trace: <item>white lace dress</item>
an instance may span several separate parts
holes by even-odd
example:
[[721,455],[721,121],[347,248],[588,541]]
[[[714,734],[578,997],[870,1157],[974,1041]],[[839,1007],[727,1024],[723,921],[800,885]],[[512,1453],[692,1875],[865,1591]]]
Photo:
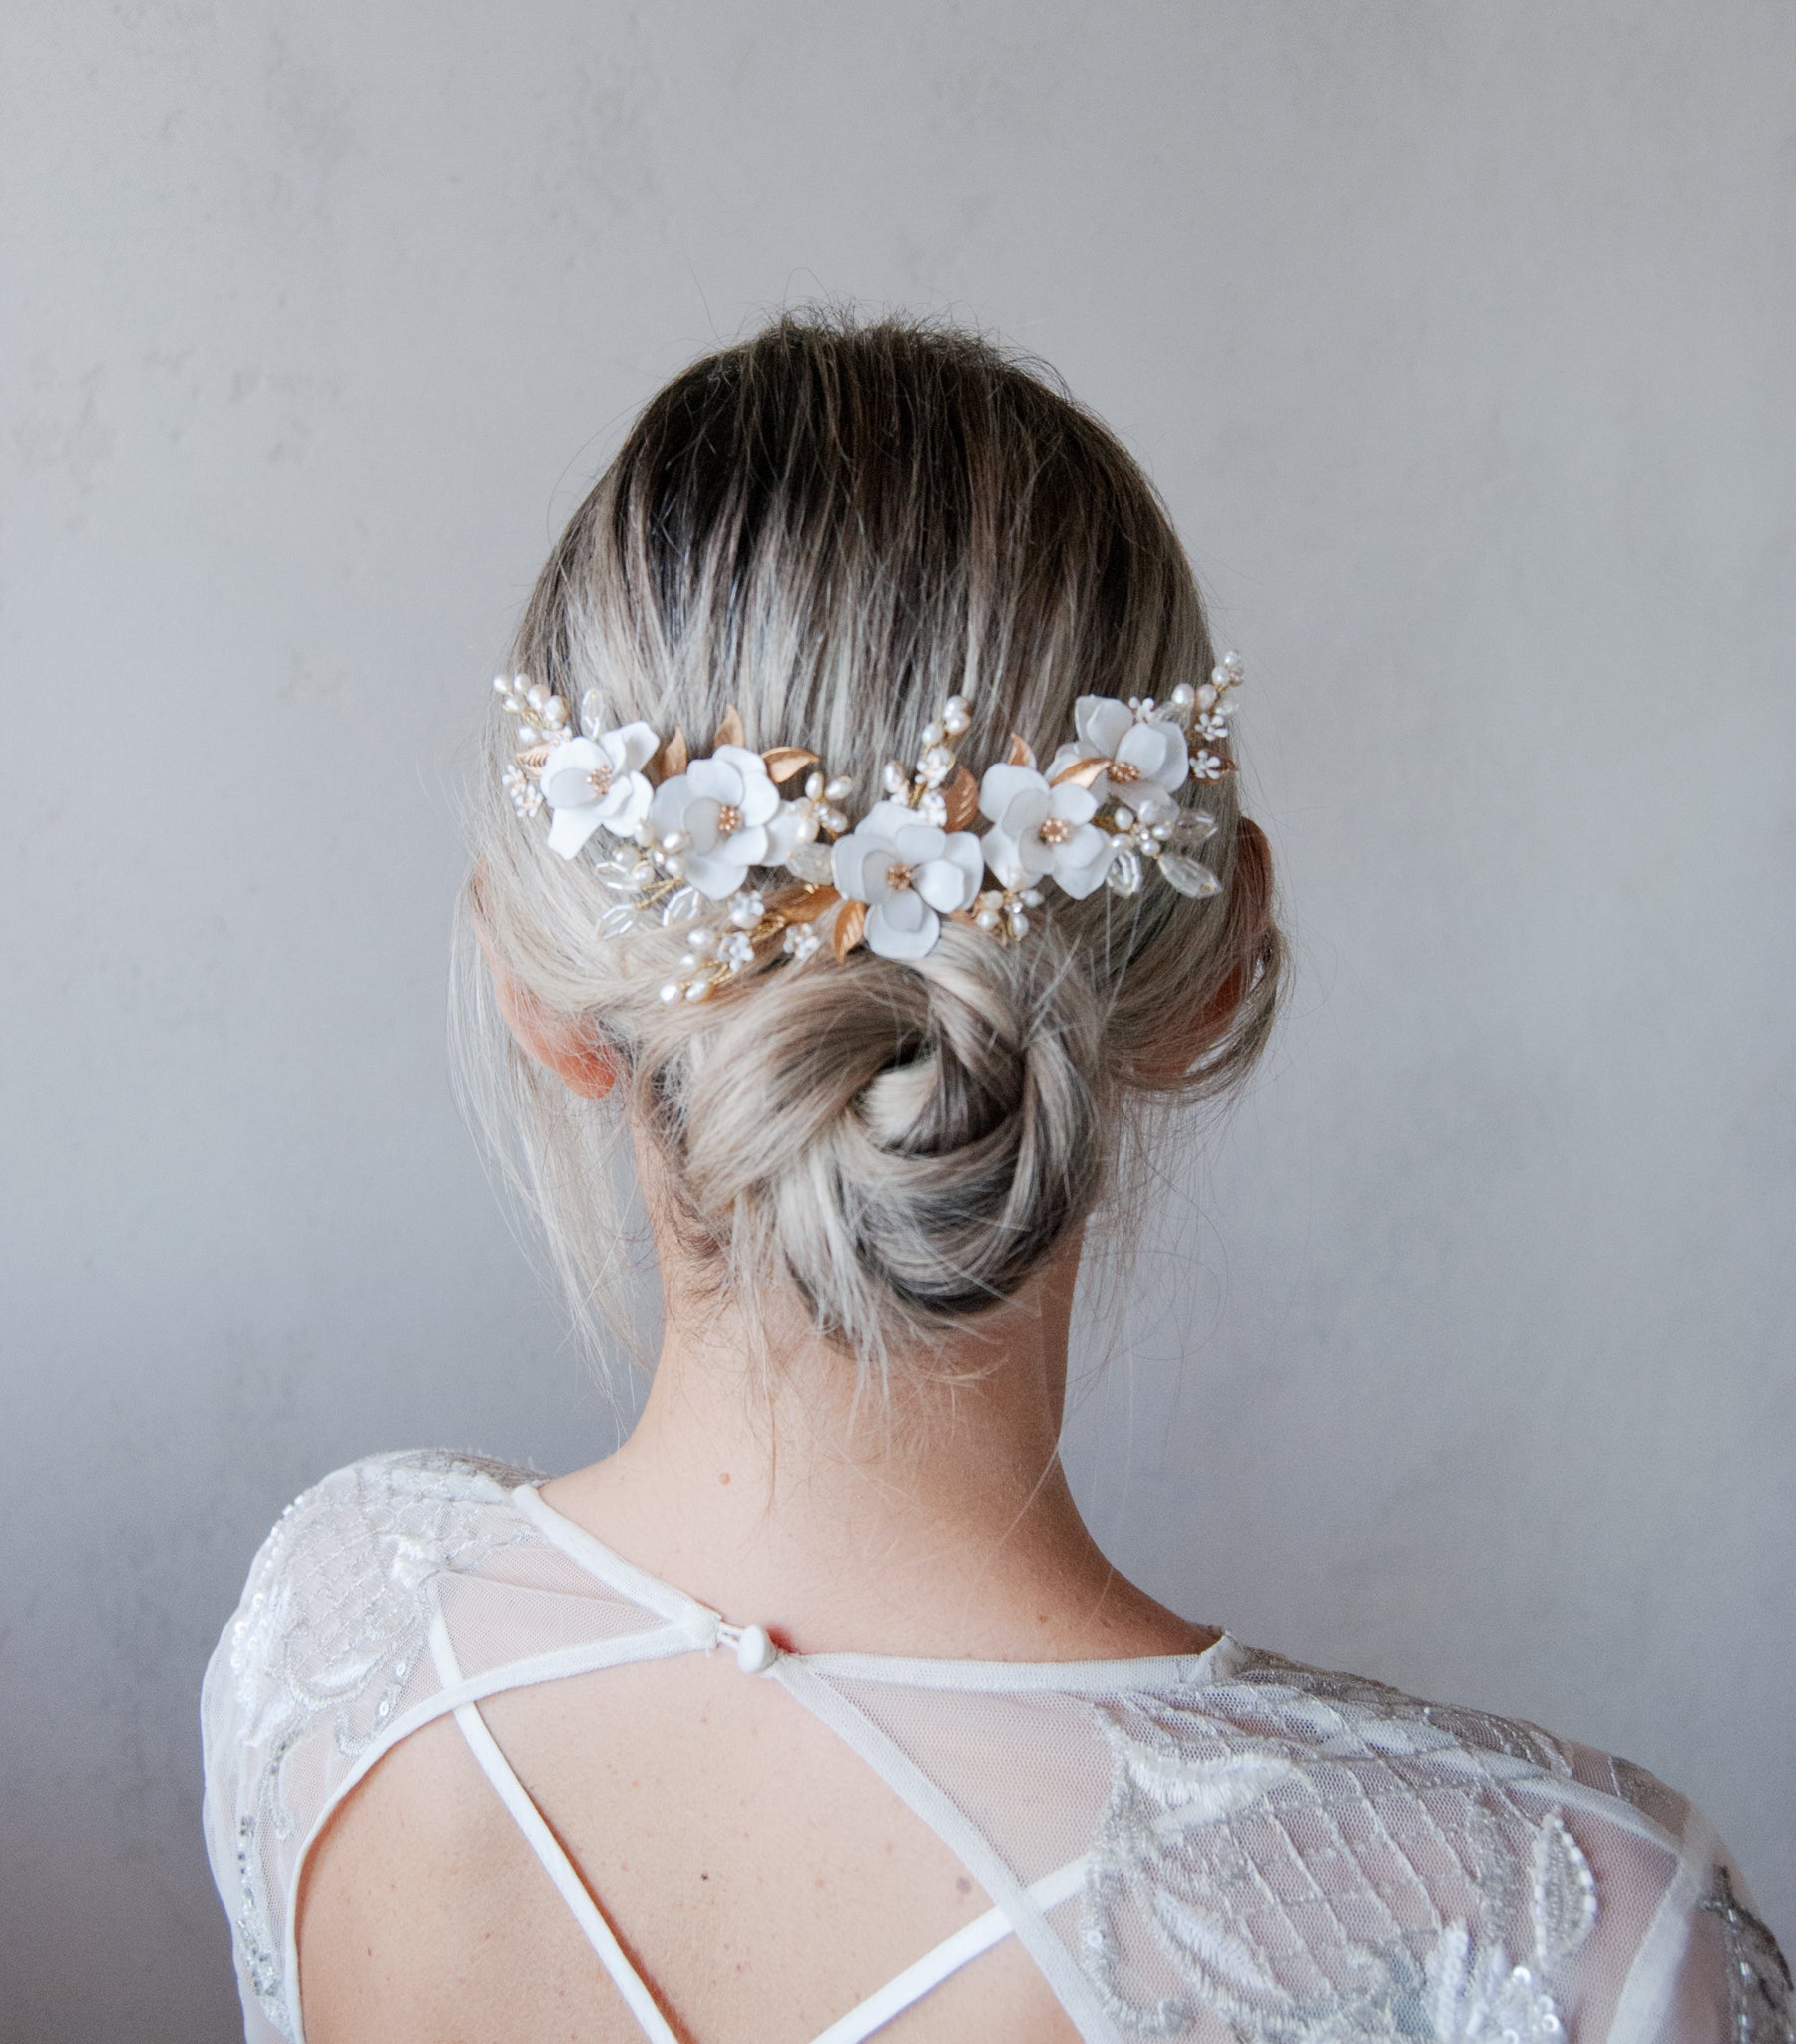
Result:
[[1417,1701],[1372,1681],[1316,1671],[1224,1638],[1202,1655],[1085,1664],[980,1663],[787,1653],[636,1569],[547,1506],[522,1471],[430,1453],[371,1458],[332,1475],[289,1507],[262,1549],[207,1673],[203,1704],[208,1848],[229,1914],[249,2044],[302,2040],[293,1911],[305,1854],[334,1808],[396,1741],[450,1714],[649,2038],[674,2034],[484,1723],[481,1701],[508,1690],[658,1657],[725,1650],[832,1729],[955,1853],[995,1906],[826,2031],[817,2044],[854,2044],[1007,1936],[1023,1943],[1082,2038],[1112,2044],[1144,2037],[1269,2044],[1408,2039],[1443,2044],[1792,2044],[1791,1975],[1724,1850],[1698,1812],[1644,1770],[1507,1719]]

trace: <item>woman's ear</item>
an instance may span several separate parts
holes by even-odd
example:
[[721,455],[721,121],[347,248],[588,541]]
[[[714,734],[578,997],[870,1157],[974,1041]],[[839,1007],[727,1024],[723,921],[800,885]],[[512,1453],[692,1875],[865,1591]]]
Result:
[[577,1096],[594,1100],[606,1097],[617,1083],[618,1067],[615,1057],[577,1025],[547,1009],[526,990],[516,985],[497,959],[477,909],[472,922],[491,977],[500,1010],[515,1041],[536,1062],[557,1075]]
[[500,1009],[515,1040],[533,1060],[555,1073],[577,1096],[593,1100],[605,1098],[617,1083],[618,1069],[615,1057],[575,1024],[548,1011],[529,994],[496,970],[493,981]]

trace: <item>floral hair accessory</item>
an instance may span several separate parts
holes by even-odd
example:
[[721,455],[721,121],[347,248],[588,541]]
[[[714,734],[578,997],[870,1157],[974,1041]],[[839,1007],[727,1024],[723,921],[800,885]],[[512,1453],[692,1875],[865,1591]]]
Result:
[[1106,886],[1120,897],[1137,895],[1153,871],[1181,894],[1202,899],[1220,892],[1218,876],[1194,854],[1217,827],[1211,814],[1177,799],[1188,781],[1213,782],[1234,768],[1226,749],[1244,670],[1229,651],[1202,686],[1178,685],[1166,701],[1082,696],[1075,707],[1075,738],[1057,749],[1045,770],[1023,737],[977,780],[957,756],[973,719],[968,699],[952,695],[926,729],[914,766],[891,761],[882,771],[882,794],[852,826],[846,808],[854,781],[825,773],[817,754],[796,745],[752,751],[735,708],[728,710],[707,755],[693,758],[681,731],[665,740],[646,722],[606,728],[597,691],[583,695],[577,730],[565,702],[543,684],[499,677],[493,687],[517,723],[517,750],[502,778],[521,822],[550,809],[549,848],[564,859],[588,858],[606,895],[597,934],[618,938],[645,927],[688,927],[677,975],[660,988],[664,1002],[702,1001],[733,978],[779,957],[802,967],[827,948],[838,960],[859,947],[908,963],[931,954],[947,919],[1007,942],[1026,938],[1049,885],[1078,900]]

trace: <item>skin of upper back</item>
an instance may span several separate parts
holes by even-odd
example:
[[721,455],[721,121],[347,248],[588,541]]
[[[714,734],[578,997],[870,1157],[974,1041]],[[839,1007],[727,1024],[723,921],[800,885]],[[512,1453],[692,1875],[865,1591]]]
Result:
[[[725,1656],[694,1656],[601,1673],[489,1699],[481,1710],[679,2036],[701,2044],[808,2044],[833,2021],[990,1904],[955,1858],[845,1746],[774,1685],[745,1681]],[[523,2038],[640,2044],[642,2032],[450,1721],[440,1719],[398,1744],[345,1802],[313,1851],[300,1901],[301,1988],[308,2044],[493,2044]],[[958,1973],[879,2033],[901,2044],[981,2038],[992,2044],[1059,2044],[1078,2035],[1013,1938]]]

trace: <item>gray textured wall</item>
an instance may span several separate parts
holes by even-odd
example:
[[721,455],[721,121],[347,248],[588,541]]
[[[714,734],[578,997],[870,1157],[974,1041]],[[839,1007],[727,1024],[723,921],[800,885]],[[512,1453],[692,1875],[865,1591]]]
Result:
[[1629,4],[790,5],[24,4],[9,9],[0,64],[0,576],[4,1153],[4,2015],[8,2038],[226,2039],[234,2006],[197,1826],[195,1699],[202,1662],[263,1528],[297,1486],[362,1450],[443,1441],[569,1466],[611,1438],[452,1118],[442,1049],[445,930],[459,861],[449,790],[510,621],[550,535],[638,402],[684,357],[780,300],[825,292],[973,314],[1051,358],[1150,461],[1250,668],[1252,787],[1293,901],[1302,975],[1292,1017],[1256,1096],[1165,1196],[1168,1233],[1133,1284],[1119,1364],[1082,1398],[1072,1448],[1080,1487],[1119,1557],[1170,1601],[1264,1643],[1523,1713],[1636,1757],[1694,1793],[1737,1848],[1778,1930],[1796,1935],[1791,1457],[1792,247],[1796,18],[1781,0]]

